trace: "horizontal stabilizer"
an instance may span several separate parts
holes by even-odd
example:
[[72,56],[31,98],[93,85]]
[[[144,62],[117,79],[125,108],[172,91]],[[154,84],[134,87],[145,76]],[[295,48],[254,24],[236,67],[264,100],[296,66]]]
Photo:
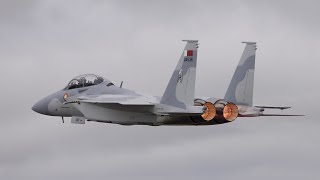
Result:
[[288,107],[274,106],[255,106],[256,108],[269,109],[278,109],[283,110],[291,108],[292,107]]
[[304,115],[298,115],[284,114],[261,114],[258,116],[306,116]]

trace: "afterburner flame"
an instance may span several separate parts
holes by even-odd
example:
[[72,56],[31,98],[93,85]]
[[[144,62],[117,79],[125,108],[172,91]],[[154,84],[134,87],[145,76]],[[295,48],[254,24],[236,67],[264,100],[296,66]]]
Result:
[[206,108],[204,113],[201,116],[204,120],[209,121],[210,121],[214,118],[216,114],[216,110],[215,106],[211,103],[209,102],[207,102],[202,105]]
[[228,103],[223,109],[223,117],[228,121],[233,121],[237,118],[238,114],[238,109],[236,105],[232,103]]

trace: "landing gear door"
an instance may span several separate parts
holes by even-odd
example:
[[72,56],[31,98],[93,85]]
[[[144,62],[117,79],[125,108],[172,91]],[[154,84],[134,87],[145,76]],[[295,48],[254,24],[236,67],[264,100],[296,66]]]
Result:
[[71,123],[76,124],[85,124],[85,119],[86,118],[82,117],[73,116],[71,120]]

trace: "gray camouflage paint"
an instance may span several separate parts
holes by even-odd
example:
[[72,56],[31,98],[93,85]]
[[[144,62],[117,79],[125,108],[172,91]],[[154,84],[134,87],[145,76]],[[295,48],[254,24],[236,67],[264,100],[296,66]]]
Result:
[[84,115],[80,112],[70,104],[62,104],[65,102],[64,98],[64,94],[67,93],[69,97],[70,101],[75,100],[80,96],[82,95],[99,94],[132,94],[130,95],[137,94],[132,91],[112,86],[109,87],[105,86],[111,82],[105,79],[101,84],[93,86],[75,89],[66,90],[66,89],[61,90],[50,95],[42,99],[35,104],[32,108],[35,112],[37,112],[41,114],[53,116],[63,116],[67,117],[76,116],[82,116]]
[[243,53],[230,83],[224,98],[227,101],[234,103],[238,105],[252,106],[253,100],[253,89],[254,79],[255,59],[256,43],[251,42],[247,42]]
[[[187,40],[186,39],[187,43],[176,67],[173,73],[165,91],[160,103],[184,109],[188,106],[193,106],[194,102],[195,82],[196,73],[197,57],[197,50],[198,46],[197,41],[191,40]],[[185,56],[184,52],[187,50],[193,50],[193,56],[191,57],[193,61],[185,61]]]
[[[208,122],[203,120],[200,115],[203,113],[203,106],[194,106],[194,96],[198,46],[197,41],[187,40],[187,43],[162,98],[140,94],[134,91],[115,86],[109,81],[105,79],[101,84],[69,90],[66,88],[51,95],[41,100],[33,106],[33,110],[42,114],[54,116],[60,116],[85,118],[89,121],[93,121],[126,125],[133,125],[137,124],[150,125],[210,125],[221,124],[221,122],[212,121]],[[241,115],[247,117],[260,116],[260,109],[252,108],[253,85],[254,75],[256,43],[248,43],[248,41],[239,63],[226,94],[225,100],[236,104],[239,108]],[[185,50],[193,50],[192,56],[185,57]],[[65,92],[70,96],[65,101],[63,97]],[[207,100],[213,103],[217,100],[211,98]]]
[[[41,100],[33,106],[33,110],[42,114],[54,116],[75,116],[84,117],[90,120],[94,120],[107,122],[113,119],[112,123],[127,124],[149,123],[156,124],[155,120],[158,113],[168,112],[191,113],[202,113],[202,109],[199,107],[194,107],[194,98],[197,55],[198,41],[192,40],[186,40],[187,43],[182,53],[178,63],[169,82],[162,99],[143,95],[130,90],[114,86],[107,86],[111,82],[107,80],[98,85],[70,90],[63,89]],[[65,100],[63,98],[64,92],[69,94],[67,101],[72,103],[64,104]],[[190,56],[185,57],[185,50],[192,50],[193,54]],[[120,104],[115,106],[114,103],[119,103]],[[153,115],[151,119],[150,112]]]

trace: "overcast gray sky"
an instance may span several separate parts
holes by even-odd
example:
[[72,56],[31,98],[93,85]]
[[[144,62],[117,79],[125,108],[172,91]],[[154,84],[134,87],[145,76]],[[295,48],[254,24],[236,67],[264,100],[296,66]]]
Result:
[[[229,179],[261,180],[278,179],[320,179],[320,153],[319,108],[320,26],[320,2],[315,0],[291,1],[287,0],[267,1],[241,0],[217,1],[212,0],[186,1],[155,1],[139,0],[133,1],[73,0],[0,0],[0,38],[1,112],[0,135],[0,179],[12,180],[21,179],[84,179]],[[227,87],[244,47],[241,41],[258,41],[256,65],[254,103],[258,105],[288,105],[294,107],[286,113],[306,114],[306,117],[279,118],[265,117],[245,119],[238,119],[233,123],[218,126],[196,127],[171,127],[123,126],[90,122],[83,126],[71,124],[69,118],[63,125],[60,118],[43,116],[31,111],[32,105],[38,100],[64,87],[68,81],[79,74],[94,73],[105,77],[117,85],[123,80],[126,88],[161,96],[166,86],[184,46],[182,39],[198,39],[200,43],[198,63],[196,95],[200,96],[223,97]]]

